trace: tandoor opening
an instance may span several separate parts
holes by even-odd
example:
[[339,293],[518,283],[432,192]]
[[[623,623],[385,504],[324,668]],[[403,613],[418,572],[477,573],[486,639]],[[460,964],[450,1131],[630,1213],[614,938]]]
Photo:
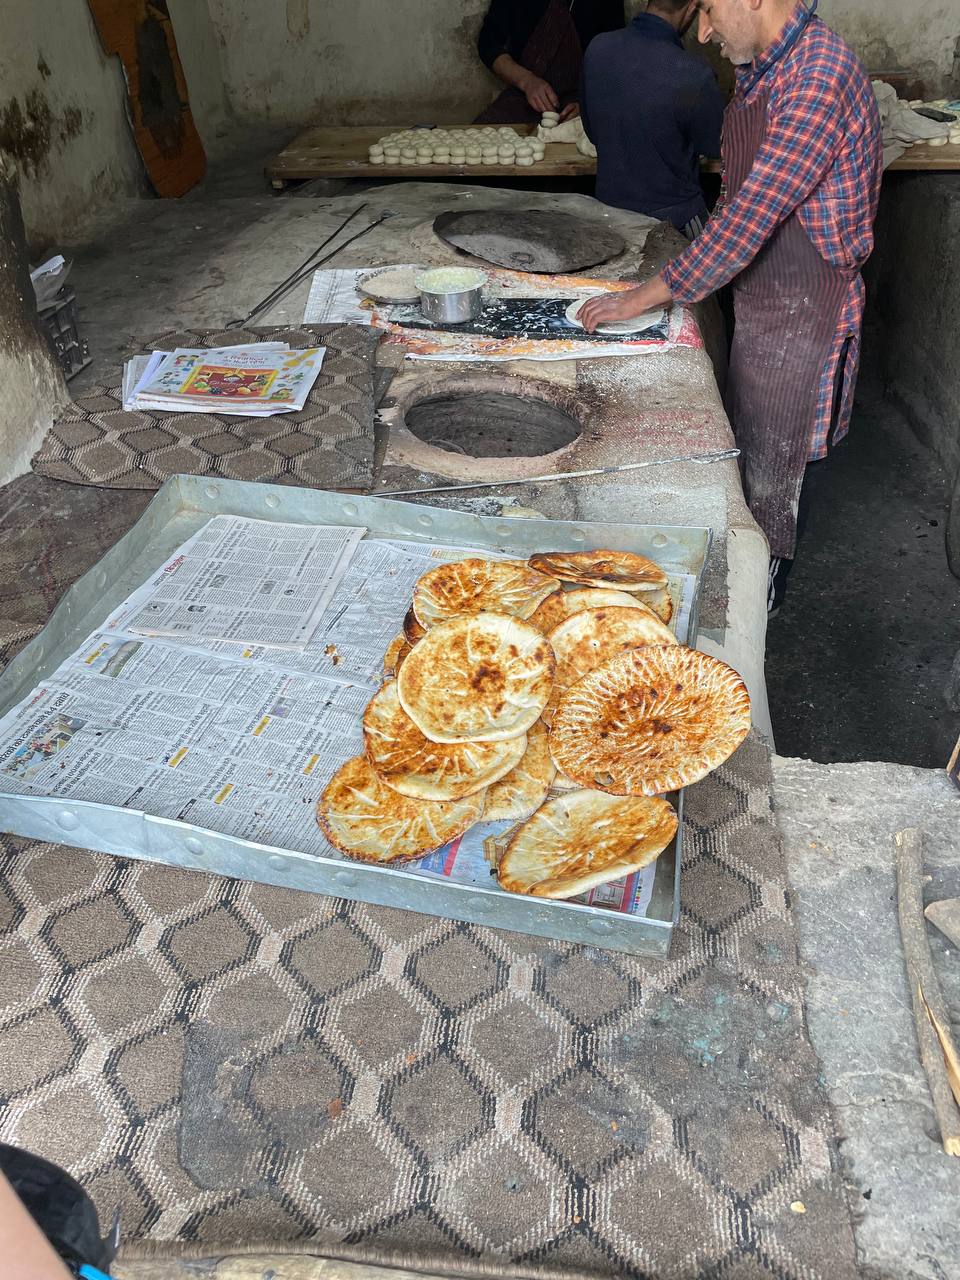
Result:
[[505,393],[481,392],[438,395],[425,398],[409,408],[405,415],[406,427],[421,441],[446,452],[481,458],[534,457],[551,454],[573,443],[581,435],[581,426],[573,416],[544,400]]

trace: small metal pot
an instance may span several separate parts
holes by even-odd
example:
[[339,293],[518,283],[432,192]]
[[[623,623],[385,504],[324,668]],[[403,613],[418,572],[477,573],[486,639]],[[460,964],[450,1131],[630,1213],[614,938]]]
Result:
[[450,325],[460,324],[477,318],[482,310],[483,283],[476,287],[456,292],[435,293],[420,291],[420,309],[425,318],[435,323]]

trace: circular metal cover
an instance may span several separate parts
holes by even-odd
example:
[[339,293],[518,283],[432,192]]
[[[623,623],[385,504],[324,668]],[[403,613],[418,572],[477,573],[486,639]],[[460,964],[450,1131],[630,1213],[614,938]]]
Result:
[[626,242],[619,234],[598,223],[560,212],[505,209],[442,213],[433,223],[435,233],[449,244],[477,258],[509,269],[541,273],[572,273],[604,262],[626,251]]

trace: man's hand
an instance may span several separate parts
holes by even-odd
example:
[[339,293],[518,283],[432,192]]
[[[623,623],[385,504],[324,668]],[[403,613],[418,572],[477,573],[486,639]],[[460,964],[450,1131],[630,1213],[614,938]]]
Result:
[[609,293],[589,299],[577,314],[577,318],[586,332],[594,332],[599,325],[632,319],[657,307],[661,307],[673,301],[670,290],[659,275],[638,288],[616,293]]
[[578,103],[574,102],[567,105],[560,114],[560,122],[561,124],[580,115],[580,107]]
[[524,93],[528,103],[532,109],[541,113],[558,110],[559,105],[559,98],[551,85],[546,81],[532,74],[528,73],[521,88]]

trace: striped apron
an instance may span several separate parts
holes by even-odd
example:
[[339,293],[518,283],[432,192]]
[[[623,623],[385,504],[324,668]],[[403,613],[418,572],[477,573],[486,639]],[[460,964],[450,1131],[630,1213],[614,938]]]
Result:
[[[799,498],[814,429],[819,388],[850,288],[850,274],[828,263],[816,250],[794,212],[776,231],[753,261],[733,283],[735,329],[731,352],[726,406],[741,455],[744,488],[750,510],[768,538],[772,558],[792,559],[795,555]],[[733,198],[748,176],[765,134],[768,96],[761,94],[746,106],[729,105],[724,119],[723,151],[728,197]]]

